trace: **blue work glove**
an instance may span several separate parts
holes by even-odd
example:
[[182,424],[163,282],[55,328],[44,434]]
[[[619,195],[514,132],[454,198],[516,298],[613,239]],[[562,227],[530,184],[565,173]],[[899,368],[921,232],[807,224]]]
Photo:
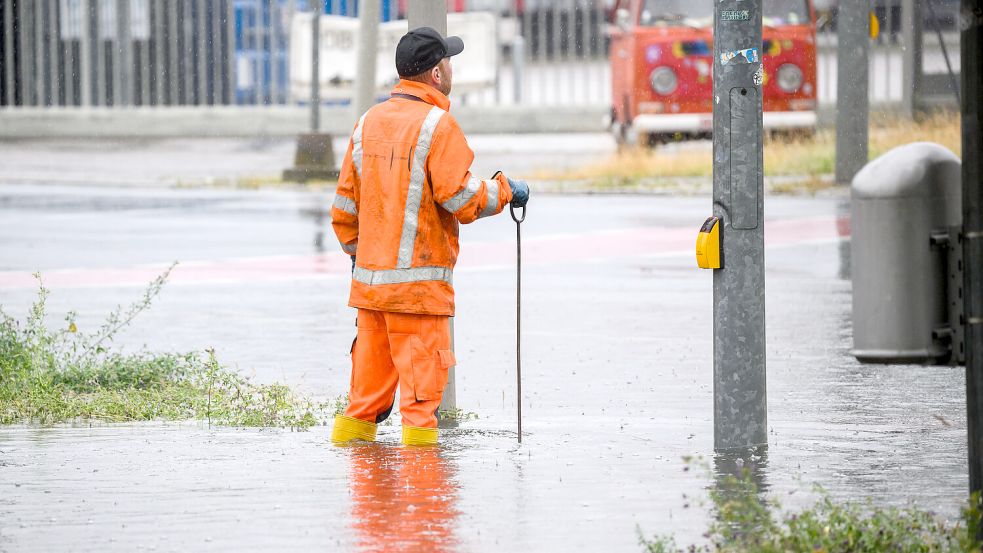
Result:
[[508,181],[512,192],[512,199],[511,204],[513,207],[520,208],[525,207],[529,199],[530,191],[527,183],[523,180],[514,180],[508,177]]
[[356,265],[356,256],[353,255],[349,257],[351,257],[352,265],[352,274],[353,276],[354,272]]

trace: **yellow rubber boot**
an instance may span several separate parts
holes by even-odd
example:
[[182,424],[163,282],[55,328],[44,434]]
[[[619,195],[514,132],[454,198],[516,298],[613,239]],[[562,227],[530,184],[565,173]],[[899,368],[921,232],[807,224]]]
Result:
[[337,415],[333,429],[331,439],[335,444],[345,444],[357,440],[367,441],[370,442],[375,441],[377,426],[376,424],[351,417],[343,415]]
[[434,428],[423,428],[403,425],[402,442],[404,445],[417,446],[432,446],[437,444],[438,436],[438,429]]

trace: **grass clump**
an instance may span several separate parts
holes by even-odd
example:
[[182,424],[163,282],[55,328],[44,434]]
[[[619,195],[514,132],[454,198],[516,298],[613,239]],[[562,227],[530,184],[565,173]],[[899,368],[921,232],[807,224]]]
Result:
[[[656,178],[708,178],[712,176],[712,152],[708,142],[698,143],[679,143],[666,146],[626,148],[599,162],[562,173],[545,171],[531,176],[540,180],[584,180],[593,182],[600,190],[618,184],[624,186],[626,182]],[[771,136],[764,140],[764,175],[770,177],[787,177],[820,176],[832,174],[835,168],[835,129],[821,129],[810,135],[796,134]],[[958,113],[942,112],[914,121],[899,117],[882,117],[873,121],[869,131],[869,159],[873,159],[895,147],[912,142],[927,141],[939,143],[959,155],[961,150],[960,118]]]
[[182,353],[124,353],[110,348],[115,336],[151,305],[169,277],[172,266],[149,285],[142,298],[125,309],[119,307],[109,315],[101,327],[89,333],[79,331],[75,312],[68,313],[61,328],[53,330],[46,325],[48,291],[38,274],[39,292],[23,324],[0,309],[0,424],[27,423],[48,424],[81,420],[116,422],[158,420],[200,420],[219,425],[306,428],[317,424],[333,411],[330,404],[311,401],[281,384],[258,384],[219,363],[214,351]]
[[439,409],[438,419],[442,420],[452,420],[459,424],[473,420],[477,420],[479,417],[476,413],[459,408],[454,408],[452,409]]
[[974,496],[959,522],[951,523],[939,519],[932,513],[914,508],[887,508],[875,506],[869,500],[864,503],[836,502],[820,489],[821,498],[811,507],[798,513],[782,512],[778,501],[762,499],[756,486],[746,469],[741,478],[730,475],[720,478],[710,493],[713,517],[705,536],[710,544],[680,548],[671,536],[658,536],[649,540],[640,534],[640,543],[648,553],[717,552],[796,553],[800,552],[847,553],[877,553],[888,551],[901,553],[958,552],[979,552],[983,543],[975,539],[981,514],[979,496]]

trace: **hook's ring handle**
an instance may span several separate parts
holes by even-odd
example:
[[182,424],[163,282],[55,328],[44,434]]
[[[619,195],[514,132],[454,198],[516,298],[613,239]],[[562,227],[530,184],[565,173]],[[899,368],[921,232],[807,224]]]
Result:
[[517,224],[521,224],[524,220],[526,216],[526,206],[521,206],[521,217],[517,217],[516,212],[516,208],[514,204],[510,203],[509,205],[510,209],[510,213],[512,218]]

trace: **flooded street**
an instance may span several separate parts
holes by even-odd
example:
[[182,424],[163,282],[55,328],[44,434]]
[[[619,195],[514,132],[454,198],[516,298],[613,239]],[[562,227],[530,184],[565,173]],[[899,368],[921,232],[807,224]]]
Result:
[[[693,248],[697,231],[712,208],[710,197],[536,195],[534,187],[523,234],[523,444],[515,443],[515,227],[507,215],[461,227],[462,254],[455,274],[458,407],[479,417],[442,433],[438,449],[402,448],[398,421],[381,428],[378,444],[339,448],[329,442],[330,424],[302,432],[211,427],[199,422],[0,428],[0,551],[74,550],[579,551],[641,551],[637,535],[675,534],[680,544],[701,540],[708,518],[707,491],[738,466],[750,467],[761,490],[792,510],[816,500],[815,483],[835,497],[902,506],[910,503],[955,518],[967,494],[964,368],[861,365],[847,353],[852,344],[847,196],[766,198],[768,447],[738,460],[712,453],[712,273],[696,269]],[[200,351],[214,346],[220,361],[262,382],[281,381],[322,399],[344,395],[348,386],[355,311],[346,306],[350,263],[336,245],[328,222],[315,216],[333,200],[330,192],[118,188],[23,184],[0,186],[0,306],[22,321],[37,292],[31,273],[39,270],[52,292],[48,302],[53,326],[75,309],[80,327],[96,327],[115,306],[138,300],[144,286],[172,262],[179,261],[161,297],[114,344],[128,351]]]

